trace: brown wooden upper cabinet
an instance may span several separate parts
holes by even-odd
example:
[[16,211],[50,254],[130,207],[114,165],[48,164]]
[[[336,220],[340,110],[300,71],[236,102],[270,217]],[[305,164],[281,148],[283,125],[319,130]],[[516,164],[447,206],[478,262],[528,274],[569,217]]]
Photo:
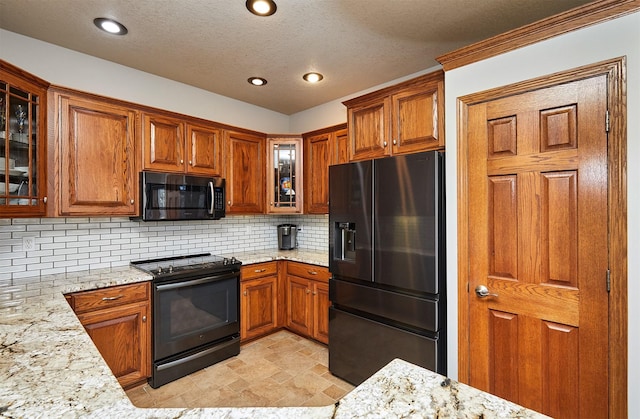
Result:
[[346,124],[335,126],[303,134],[304,142],[304,169],[305,189],[304,212],[310,214],[328,214],[329,189],[328,169],[330,165],[348,162],[348,138]]
[[265,167],[265,144],[266,138],[253,134],[230,131],[226,131],[226,154],[227,158],[226,181],[227,213],[245,214],[250,213],[264,213]]
[[222,176],[223,172],[223,133],[222,129],[203,123],[196,123],[186,119],[173,117],[169,115],[143,113],[143,169],[156,171],[173,172],[214,176]]
[[47,116],[47,93],[48,83],[0,59],[0,217],[23,217],[42,216],[46,214],[47,186],[46,168],[47,144],[46,126]]
[[303,160],[302,137],[286,138],[268,138],[266,198],[267,212],[288,214],[295,213],[302,213],[304,192],[303,187]]
[[439,70],[363,96],[346,101],[349,138],[349,160],[352,161],[444,148],[444,72]]
[[61,88],[51,88],[49,94],[54,108],[54,134],[50,156],[50,163],[54,171],[53,181],[48,186],[56,198],[54,204],[49,208],[50,216],[109,215],[135,216],[137,211],[137,193],[138,187],[136,169],[136,111],[126,104],[110,99]]

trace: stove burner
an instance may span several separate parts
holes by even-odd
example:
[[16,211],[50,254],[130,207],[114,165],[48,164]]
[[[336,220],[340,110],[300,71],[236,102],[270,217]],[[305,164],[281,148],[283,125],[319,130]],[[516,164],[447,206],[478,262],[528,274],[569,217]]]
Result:
[[209,253],[189,255],[146,260],[134,261],[130,262],[130,265],[154,276],[155,281],[161,278],[165,279],[168,277],[175,278],[187,276],[200,275],[229,271],[239,267],[242,263],[234,257],[223,257],[212,255]]

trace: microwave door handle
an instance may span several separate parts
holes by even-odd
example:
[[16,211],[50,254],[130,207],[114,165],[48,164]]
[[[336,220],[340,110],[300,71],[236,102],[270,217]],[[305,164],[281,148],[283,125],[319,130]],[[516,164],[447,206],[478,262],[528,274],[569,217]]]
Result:
[[209,215],[213,215],[214,211],[214,204],[215,200],[214,195],[214,185],[212,181],[209,181],[208,184],[210,191],[210,205],[208,211]]

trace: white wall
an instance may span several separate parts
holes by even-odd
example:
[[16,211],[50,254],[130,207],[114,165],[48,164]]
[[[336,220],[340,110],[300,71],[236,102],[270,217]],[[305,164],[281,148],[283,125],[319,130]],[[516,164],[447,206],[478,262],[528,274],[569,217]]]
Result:
[[[473,93],[621,56],[627,56],[627,95],[628,103],[627,114],[628,158],[627,175],[629,186],[627,191],[628,205],[628,239],[629,361],[628,365],[629,417],[640,417],[640,328],[636,319],[640,317],[640,259],[640,190],[634,182],[640,178],[640,124],[640,21],[640,12],[631,15],[573,32],[527,47],[447,72],[445,76],[446,136],[447,152],[446,171],[447,181],[446,192],[448,197],[455,197],[457,181],[456,151],[456,98]],[[457,208],[455,199],[447,199],[447,232],[449,239],[447,253],[448,284],[449,366],[449,375],[457,377],[457,245],[455,239],[457,235]]]
[[0,29],[0,58],[56,85],[189,115],[221,123],[266,133],[298,134],[347,122],[344,101],[442,68],[437,66],[363,90],[290,116],[223,96],[124,66],[38,40]]
[[0,58],[29,72],[53,84],[140,104],[198,117],[217,122],[267,133],[287,133],[289,129],[289,116],[183,84],[41,41],[0,29]]

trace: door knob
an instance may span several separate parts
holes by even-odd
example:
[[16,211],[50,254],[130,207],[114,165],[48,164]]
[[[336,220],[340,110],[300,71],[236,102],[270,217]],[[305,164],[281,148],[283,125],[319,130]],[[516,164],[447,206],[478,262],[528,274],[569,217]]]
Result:
[[490,296],[493,297],[498,297],[498,294],[492,293],[489,292],[488,288],[484,285],[479,285],[475,288],[475,292],[478,297],[482,298]]

